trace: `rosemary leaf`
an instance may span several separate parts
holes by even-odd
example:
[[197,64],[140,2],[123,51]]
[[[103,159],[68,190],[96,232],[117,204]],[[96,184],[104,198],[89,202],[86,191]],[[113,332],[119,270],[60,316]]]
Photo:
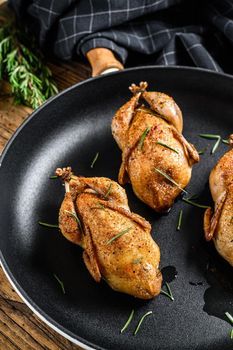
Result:
[[203,155],[205,153],[206,149],[205,147],[204,149],[203,149],[199,151],[198,152],[199,155]]
[[64,283],[60,280],[56,274],[53,274],[53,275],[58,282],[61,287],[63,294],[65,294],[65,292]]
[[230,144],[228,139],[222,139],[222,143],[230,145],[228,144]]
[[166,144],[163,143],[159,141],[157,141],[156,144],[160,145],[171,150],[176,153],[179,154],[179,152],[175,149]]
[[56,175],[52,176],[50,176],[50,179],[57,179],[59,177]]
[[142,316],[135,330],[134,334],[135,336],[138,332],[143,321],[148,315],[152,314],[152,311],[150,311],[148,312]]
[[65,210],[65,212],[73,216],[76,220],[78,224],[78,226],[81,232],[83,232],[83,230],[81,222],[76,213],[68,211],[69,210]]
[[197,202],[194,202],[187,198],[182,198],[183,201],[189,204],[197,207],[200,208],[206,209],[210,207],[211,206],[208,206],[196,203]]
[[112,182],[110,182],[108,189],[105,195],[104,196],[106,200],[108,198],[111,191],[112,186]]
[[208,139],[218,139],[222,137],[220,135],[208,134],[199,134],[200,137]]
[[90,167],[93,168],[95,163],[97,160],[99,156],[99,152],[97,152],[92,162]]
[[214,145],[211,151],[211,154],[214,154],[218,147],[221,141],[221,137],[220,136]]
[[230,333],[230,338],[233,339],[233,328]]
[[128,319],[123,327],[120,332],[121,333],[122,333],[126,330],[129,325],[133,317],[134,313],[134,309],[133,308],[130,314]]
[[129,228],[128,228],[118,234],[110,239],[110,240],[107,241],[107,244],[113,243],[112,242],[128,232],[128,231],[132,229],[132,227],[131,227]]
[[206,134],[199,134],[200,137],[207,139],[213,139],[211,140],[215,139],[217,140],[213,147],[211,151],[211,154],[214,154],[218,147],[221,141],[221,137],[220,135]]
[[229,312],[225,312],[225,314],[229,321],[233,324],[233,317]]
[[139,141],[138,146],[140,150],[142,150],[144,142],[145,139],[147,135],[151,129],[151,127],[147,127],[142,134]]
[[59,228],[59,225],[46,223],[44,222],[39,221],[39,225],[51,228]]
[[173,302],[174,300],[174,298],[169,285],[166,281],[167,292],[162,289],[161,288],[160,294],[162,294],[166,296],[172,300]]
[[187,194],[188,192],[185,190],[177,183],[167,174],[161,170],[156,168],[155,169],[156,171],[167,179],[176,186],[183,192]]
[[179,231],[181,228],[182,218],[183,214],[183,210],[181,209],[179,213],[178,221],[177,228],[175,228]]

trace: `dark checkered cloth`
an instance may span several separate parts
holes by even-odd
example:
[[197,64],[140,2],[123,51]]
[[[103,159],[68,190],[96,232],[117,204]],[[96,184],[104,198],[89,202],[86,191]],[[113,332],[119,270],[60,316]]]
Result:
[[111,49],[123,63],[138,61],[140,65],[147,63],[163,65],[182,65],[197,66],[219,71],[224,71],[233,74],[233,0],[9,0],[10,5],[14,8],[18,16],[37,37],[41,47],[62,59],[67,60],[75,58],[75,55],[85,55],[91,48],[102,47]]

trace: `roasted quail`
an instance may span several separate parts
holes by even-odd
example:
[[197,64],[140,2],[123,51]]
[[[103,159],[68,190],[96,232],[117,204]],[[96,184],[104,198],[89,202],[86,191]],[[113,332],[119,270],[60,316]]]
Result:
[[99,282],[103,278],[114,290],[126,293],[142,299],[148,299],[152,298],[160,293],[162,277],[158,267],[160,259],[160,249],[151,237],[151,225],[143,218],[138,215],[131,212],[128,206],[128,200],[124,189],[115,182],[107,178],[101,177],[96,177],[90,178],[74,176],[71,171],[71,168],[58,168],[55,173],[64,180],[66,193],[59,212],[59,226],[62,233],[68,240],[79,245],[84,249],[83,258],[87,268],[96,282]]
[[[209,184],[212,196],[215,203],[215,207],[214,214],[210,207],[205,211],[204,220],[204,228],[206,240],[209,241],[213,239],[215,246],[219,254],[233,266],[233,149],[224,154],[212,170],[209,179]],[[229,143],[233,146],[233,133],[229,139]]]
[[121,185],[130,182],[137,197],[158,212],[164,212],[169,210],[175,199],[187,185],[189,183],[193,164],[199,161],[199,156],[194,146],[187,142],[182,135],[183,122],[182,113],[172,97],[160,92],[146,92],[147,82],[141,82],[139,86],[132,84],[130,89],[134,96],[117,111],[112,121],[112,132],[115,139],[122,152],[122,164],[120,168],[118,179]]

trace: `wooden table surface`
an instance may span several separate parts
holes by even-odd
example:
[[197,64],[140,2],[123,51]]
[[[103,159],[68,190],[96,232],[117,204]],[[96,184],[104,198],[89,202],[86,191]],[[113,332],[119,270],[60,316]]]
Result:
[[[0,350],[40,350],[44,349],[49,350],[76,350],[80,348],[64,338],[50,328],[37,317],[24,303],[13,289],[7,279],[3,271],[0,266]],[[14,105],[13,100],[0,84],[0,151],[1,153],[8,140],[25,119],[29,116],[32,111],[29,107],[19,106]],[[77,62],[63,64],[58,62],[48,63],[60,91],[74,84],[90,77],[90,68],[87,63]]]

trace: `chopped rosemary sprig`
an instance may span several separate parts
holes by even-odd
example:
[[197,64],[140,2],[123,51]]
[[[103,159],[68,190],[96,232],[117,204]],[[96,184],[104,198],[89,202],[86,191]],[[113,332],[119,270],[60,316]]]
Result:
[[185,190],[176,182],[167,174],[161,170],[156,168],[155,169],[156,171],[167,179],[176,186],[183,192],[187,194],[188,192]]
[[56,175],[48,177],[51,179],[57,179],[59,177]]
[[233,317],[229,312],[225,312],[225,314],[229,321],[233,324]]
[[168,283],[166,281],[167,292],[162,289],[161,288],[160,294],[162,294],[166,296],[172,300],[173,302],[174,300],[174,299],[173,295],[171,291],[171,289]]
[[205,152],[207,148],[205,148],[199,151],[198,152],[199,155],[203,155]]
[[124,230],[115,236],[113,237],[108,241],[107,240],[107,244],[113,243],[112,242],[128,232],[128,231],[132,229],[132,227],[131,227],[129,228],[128,228]]
[[120,332],[121,333],[122,333],[126,330],[129,325],[133,317],[134,313],[134,309],[133,308],[130,314],[128,319],[123,327]]
[[58,282],[61,287],[63,294],[65,294],[65,292],[64,283],[60,280],[56,274],[53,274],[53,275]]
[[141,325],[143,321],[148,315],[152,314],[152,311],[150,311],[148,312],[142,316],[134,332],[134,334],[135,336],[138,332]]
[[59,225],[55,224],[51,224],[39,221],[39,225],[51,228],[59,228]]
[[104,211],[105,207],[102,203],[98,202],[96,206],[91,208],[92,209],[103,209]]
[[158,144],[169,149],[178,154],[180,153],[175,149],[166,144],[163,143],[159,141],[157,141],[156,144]]
[[97,160],[99,156],[99,152],[97,152],[92,162],[90,167],[93,168],[95,163]]
[[147,135],[151,129],[151,127],[147,127],[142,134],[139,141],[138,146],[140,150],[142,150],[144,142],[145,139]]
[[83,232],[83,230],[81,222],[76,213],[68,211],[69,210],[64,210],[65,212],[73,216],[76,220],[78,224],[78,226],[81,232]]
[[218,147],[221,141],[221,137],[220,135],[206,134],[199,134],[200,137],[208,139],[215,139],[217,140],[213,147],[211,151],[211,154],[214,154]]
[[181,228],[182,218],[183,214],[183,210],[181,209],[179,213],[178,221],[177,228],[175,228],[179,231]]
[[111,191],[112,186],[112,182],[110,182],[108,189],[105,195],[104,196],[106,200],[108,198]]
[[222,143],[230,145],[229,144],[229,140],[227,139],[222,139]]
[[189,198],[182,198],[183,201],[189,204],[197,207],[200,208],[206,209],[210,207],[210,206],[200,204],[190,200]]

